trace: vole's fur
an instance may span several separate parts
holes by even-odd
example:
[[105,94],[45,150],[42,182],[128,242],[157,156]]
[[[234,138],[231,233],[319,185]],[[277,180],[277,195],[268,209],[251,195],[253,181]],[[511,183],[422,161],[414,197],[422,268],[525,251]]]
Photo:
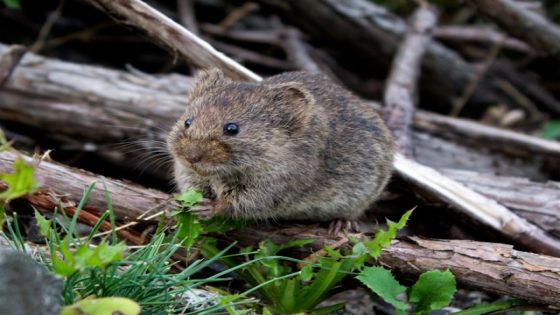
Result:
[[[259,83],[235,82],[225,78],[217,69],[200,74],[188,100],[186,111],[169,134],[168,147],[174,158],[176,182],[181,193],[195,187],[213,201],[209,202],[210,214],[256,219],[356,220],[379,195],[390,178],[392,169],[393,143],[390,133],[374,109],[324,76],[299,72],[290,72],[271,77]],[[239,125],[239,134],[229,135],[224,133],[224,125],[231,122]],[[187,128],[184,121],[192,118],[192,124]]]

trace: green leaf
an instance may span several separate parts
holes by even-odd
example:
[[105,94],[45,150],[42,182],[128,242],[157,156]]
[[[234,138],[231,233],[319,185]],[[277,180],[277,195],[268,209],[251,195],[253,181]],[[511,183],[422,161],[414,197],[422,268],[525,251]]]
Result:
[[12,165],[14,172],[9,174],[0,174],[0,180],[4,181],[8,185],[8,189],[1,193],[0,194],[0,200],[7,202],[18,197],[35,192],[38,187],[38,185],[34,177],[34,168],[26,163],[22,158],[17,158]]
[[20,0],[2,0],[2,1],[6,6],[7,8],[12,9],[21,9]]
[[434,270],[423,273],[412,287],[409,296],[409,300],[415,307],[415,313],[419,313],[423,314],[433,310],[439,309],[446,306],[451,302],[456,290],[456,283],[454,275],[448,270],[442,271]]
[[[383,230],[379,229],[375,234],[374,240],[370,241],[363,241],[364,245],[368,249],[369,253],[372,258],[377,259],[384,248],[390,245],[392,240],[396,237],[398,230],[402,229],[406,224],[408,220],[414,209],[412,209],[403,214],[400,219],[397,223],[387,220],[387,224],[388,226],[387,230]],[[352,249],[355,250],[360,250],[360,247]]]
[[311,263],[307,263],[300,271],[300,277],[303,282],[308,281],[312,278],[313,274],[313,267]]
[[546,124],[543,127],[540,131],[539,134],[541,138],[548,139],[552,140],[560,138],[560,120],[553,120],[551,121],[550,121]]
[[35,211],[35,217],[37,224],[39,228],[39,233],[44,236],[47,237],[49,236],[50,229],[52,222],[52,221],[47,219],[40,214],[36,209]]
[[192,208],[203,200],[203,194],[195,189],[192,189],[176,197],[176,200],[180,202],[182,206],[188,208]]
[[176,215],[177,225],[177,236],[183,246],[187,249],[191,248],[195,243],[197,239],[202,231],[202,225],[194,214],[186,212],[183,212]]
[[114,245],[110,245],[105,241],[99,244],[96,249],[97,254],[99,258],[103,265],[106,265],[114,261],[118,261],[122,260],[124,252],[127,247],[125,242],[121,242]]
[[109,297],[105,298],[87,299],[78,302],[72,305],[66,306],[62,308],[60,315],[112,315],[116,314],[129,315],[136,315],[140,314],[140,306],[135,302],[129,299],[120,297]]
[[55,255],[54,254],[51,258],[53,264],[54,272],[58,274],[67,277],[73,275],[76,270],[73,266],[66,262],[60,259]]
[[409,307],[406,303],[398,299],[398,296],[402,294],[406,291],[406,287],[399,284],[390,271],[379,266],[366,267],[356,278],[364,284],[371,290],[382,298],[388,303],[392,304],[397,310],[405,310]]

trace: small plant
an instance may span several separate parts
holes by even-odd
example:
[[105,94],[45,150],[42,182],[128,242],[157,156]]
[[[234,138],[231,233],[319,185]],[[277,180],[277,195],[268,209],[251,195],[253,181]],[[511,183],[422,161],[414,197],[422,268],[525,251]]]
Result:
[[423,273],[418,280],[408,291],[408,300],[406,297],[407,288],[399,284],[390,271],[379,266],[365,267],[356,278],[366,285],[370,290],[378,295],[384,300],[394,306],[398,314],[407,314],[410,312],[416,314],[425,314],[449,305],[456,290],[456,283],[453,274],[449,271],[440,271],[436,270]]
[[[50,259],[44,259],[46,266],[53,272],[65,277],[62,299],[63,303],[73,309],[80,305],[91,305],[87,302],[89,298],[124,297],[136,302],[142,309],[142,314],[161,314],[163,310],[169,314],[185,312],[183,297],[185,292],[210,283],[223,280],[221,273],[205,279],[192,279],[192,277],[224,254],[224,252],[217,253],[214,258],[206,260],[196,260],[181,272],[173,273],[171,271],[175,264],[170,262],[172,257],[181,247],[185,243],[193,244],[198,234],[183,236],[184,229],[180,224],[176,231],[168,235],[164,230],[155,234],[149,243],[138,250],[126,253],[127,246],[122,242],[111,244],[106,238],[94,243],[94,236],[97,232],[101,222],[109,216],[109,210],[103,215],[84,241],[78,237],[76,230],[77,217],[96,183],[92,183],[87,189],[69,225],[65,226],[55,221],[48,220],[36,212],[36,216],[40,231],[46,237],[50,252]],[[216,312],[224,307],[217,303],[197,312],[201,314]],[[61,237],[59,230],[64,231],[64,237]],[[109,299],[106,304],[115,301]]]
[[[317,257],[317,262],[313,263],[292,258],[278,255],[280,251],[309,244],[315,240],[298,240],[279,245],[269,241],[260,242],[259,248],[255,249],[250,247],[240,250],[239,256],[244,257],[245,262],[240,262],[238,257],[223,257],[219,260],[228,267],[243,266],[238,272],[241,277],[254,287],[250,291],[258,290],[267,303],[265,310],[274,314],[293,314],[307,312],[311,312],[315,314],[327,314],[344,306],[340,304],[317,309],[317,305],[328,297],[335,286],[345,277],[363,269],[369,259],[378,257],[382,249],[390,244],[391,240],[396,236],[398,230],[404,227],[412,211],[408,211],[397,223],[389,221],[387,230],[379,230],[373,240],[356,241],[351,253],[344,254],[339,250],[325,247],[325,256]],[[207,257],[214,257],[219,251],[215,240],[207,239],[202,246],[203,254]]]
[[[14,162],[12,166],[13,172],[0,174],[0,181],[4,182],[8,187],[4,191],[0,192],[0,227],[4,220],[6,205],[12,200],[34,192],[38,189],[38,184],[34,175],[34,168],[22,159],[18,157]],[[3,152],[7,150],[11,150],[11,145],[6,139],[1,129],[0,131],[0,152]]]

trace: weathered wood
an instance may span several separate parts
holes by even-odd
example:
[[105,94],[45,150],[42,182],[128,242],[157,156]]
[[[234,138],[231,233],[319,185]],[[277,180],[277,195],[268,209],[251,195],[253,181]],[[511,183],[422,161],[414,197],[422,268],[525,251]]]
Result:
[[417,83],[420,72],[420,66],[424,55],[431,40],[430,30],[437,24],[437,16],[434,8],[422,5],[412,14],[409,30],[396,54],[392,63],[390,75],[387,80],[384,98],[383,117],[394,136],[396,151],[408,157],[413,157],[412,147],[411,132],[412,121],[417,105]]
[[530,10],[528,10],[520,4],[511,0],[495,0],[491,1],[479,0],[471,0],[467,1],[474,6],[482,13],[494,21],[508,33],[524,40],[534,48],[536,52],[543,52],[546,54],[551,54],[560,59],[560,28],[553,23],[547,20],[546,17]]
[[[64,137],[63,141],[69,141],[85,150],[99,150],[99,153],[115,158],[115,152],[119,153],[116,158],[120,160],[121,165],[130,165],[129,155],[124,154],[130,149],[113,145],[127,138],[145,139],[132,155],[141,156],[162,149],[167,129],[182,112],[182,104],[190,87],[188,79],[178,76],[155,78],[147,75],[131,74],[88,66],[80,66],[69,63],[40,58],[34,55],[30,55],[25,58],[0,96],[0,118],[48,130],[53,137]],[[30,99],[30,95],[37,96]]]
[[[101,215],[107,208],[105,196],[105,185],[110,193],[115,215],[124,221],[131,221],[138,217],[143,216],[148,212],[154,212],[168,210],[173,206],[169,195],[155,190],[146,188],[127,182],[111,179],[85,171],[46,161],[41,161],[36,167],[36,173],[37,179],[43,188],[36,195],[25,197],[31,204],[43,208],[49,205],[55,207],[61,204],[76,204],[81,198],[87,186],[95,181],[96,185],[89,197],[87,204],[87,209],[96,210],[96,215]],[[12,173],[12,163],[19,157],[30,163],[35,163],[31,157],[11,152],[1,152],[0,157],[0,173]]]
[[[291,22],[316,39],[329,44],[338,51],[344,50],[363,60],[364,64],[373,65],[381,71],[386,71],[397,50],[402,38],[407,32],[407,25],[402,19],[385,8],[367,0],[289,0],[285,1],[267,0],[256,1],[273,8]],[[460,55],[435,40],[429,46],[424,59],[420,87],[423,95],[428,95],[436,102],[441,105],[450,106],[454,97],[459,96],[467,85],[476,77],[477,71],[476,67],[466,62]],[[489,75],[479,84],[469,103],[473,105],[482,105],[501,103],[509,104],[513,100],[492,84],[493,75]],[[560,102],[555,101],[547,107],[559,106]]]
[[219,67],[229,76],[234,78],[257,81],[262,78],[246,68],[241,66],[230,58],[215,50],[212,46],[164,15],[143,2],[138,0],[85,0],[88,2],[121,23],[136,27],[143,32],[155,42],[159,44],[175,56],[179,55],[182,59],[190,61],[195,65],[201,68],[206,68]]
[[4,52],[0,56],[0,88],[2,87],[9,77],[27,50],[24,46],[18,45],[11,46]]
[[423,197],[444,202],[448,204],[458,211],[492,228],[507,237],[539,253],[544,253],[560,257],[560,240],[549,235],[541,229],[497,202],[495,199],[489,198],[442,174],[436,170],[406,158],[400,154],[396,154],[394,164],[395,170],[401,178],[413,184],[414,189],[420,193]]
[[440,137],[454,140],[463,143],[468,143],[472,145],[480,146],[497,151],[506,153],[510,155],[525,158],[538,156],[547,157],[560,160],[560,142],[547,140],[532,136],[508,130],[485,125],[468,119],[458,119],[432,113],[418,111],[414,118],[414,127],[420,130],[430,132],[436,134]]
[[[48,136],[72,142],[77,148],[86,146],[90,149],[114,153],[124,149],[114,145],[123,141],[148,140],[162,141],[168,129],[182,113],[185,100],[191,88],[191,78],[179,75],[152,76],[139,73],[130,73],[51,59],[28,54],[22,61],[0,96],[0,119],[11,121],[24,125],[48,130]],[[501,166],[512,164],[511,170],[532,171],[534,162],[521,161],[515,162],[507,156],[537,159],[542,156],[560,162],[560,143],[546,140],[507,130],[483,125],[476,122],[419,111],[415,114],[413,124],[415,132],[428,132],[439,138],[450,139],[459,144],[470,144],[475,149],[481,152],[479,160],[488,161],[486,149],[491,149],[497,154],[491,157],[488,166],[499,157],[501,165],[497,166],[495,173],[510,174]],[[433,166],[451,167],[457,160],[450,156],[437,159],[433,156],[425,161]],[[461,169],[476,170],[480,163],[471,159],[464,159],[454,167]],[[426,145],[426,141],[421,144],[414,143],[415,151],[420,151]],[[4,52],[7,46],[0,44],[0,53]],[[523,173],[510,173],[514,176],[523,176]],[[380,109],[380,104],[370,103]],[[146,147],[148,153],[152,148]],[[500,155],[500,151],[508,154]],[[487,168],[479,169],[486,172]]]
[[[525,299],[538,303],[560,306],[560,292],[557,287],[560,283],[560,258],[546,256],[514,250],[511,245],[457,240],[431,240],[412,237],[412,238],[393,241],[391,246],[383,250],[379,263],[410,277],[415,277],[423,272],[435,269],[449,269],[455,276],[460,284],[479,290],[492,292]],[[256,227],[250,227],[228,233],[228,238],[239,242],[243,245],[254,244],[267,239],[277,243],[283,243],[296,239],[318,239],[310,247],[315,251],[322,249],[325,243],[330,245],[338,241],[326,235],[325,229],[298,226],[294,227],[276,228],[271,227],[267,229]],[[309,255],[309,246],[303,250],[305,256]]]
[[560,182],[532,182],[525,178],[499,176],[488,174],[457,170],[447,170],[442,170],[443,174],[488,197],[513,210],[530,221],[535,222],[538,226],[552,235],[560,238]]
[[[411,241],[401,240],[394,242],[392,246],[384,250],[380,259],[381,263],[391,268],[397,269],[404,274],[414,276],[421,272],[434,269],[450,269],[455,275],[459,283],[483,290],[527,299],[535,302],[560,306],[560,293],[557,289],[560,285],[560,259],[512,250],[511,245],[506,245],[465,241],[440,241],[412,238]],[[43,160],[37,167],[36,173],[43,186],[37,194],[22,198],[32,205],[42,207],[50,204],[53,208],[61,202],[65,204],[76,203],[81,197],[84,189],[93,181],[97,181],[98,185],[92,192],[86,207],[89,211],[100,213],[107,209],[102,182],[106,184],[111,194],[115,215],[119,220],[128,221],[145,214],[174,208],[169,195],[124,182],[108,178]],[[307,226],[295,226],[288,228],[256,225],[228,233],[227,237],[245,244],[255,244],[265,239],[280,243],[296,239],[314,238],[320,241],[313,244],[311,248],[320,249],[323,244],[337,241],[329,236],[326,229]],[[11,152],[1,152],[0,157],[0,173],[11,172],[11,165],[18,155]],[[30,161],[29,157],[22,156],[25,160]]]

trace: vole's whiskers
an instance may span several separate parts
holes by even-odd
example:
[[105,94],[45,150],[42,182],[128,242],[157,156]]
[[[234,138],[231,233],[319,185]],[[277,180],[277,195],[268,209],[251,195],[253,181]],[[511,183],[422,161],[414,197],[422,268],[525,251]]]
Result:
[[167,143],[161,139],[152,139],[144,135],[145,136],[131,137],[119,143],[112,144],[112,147],[116,150],[128,156],[132,156],[132,161],[135,165],[134,170],[139,170],[139,173],[142,174],[151,168],[155,171],[158,171],[162,169],[167,169],[172,165],[173,159],[167,148]]

